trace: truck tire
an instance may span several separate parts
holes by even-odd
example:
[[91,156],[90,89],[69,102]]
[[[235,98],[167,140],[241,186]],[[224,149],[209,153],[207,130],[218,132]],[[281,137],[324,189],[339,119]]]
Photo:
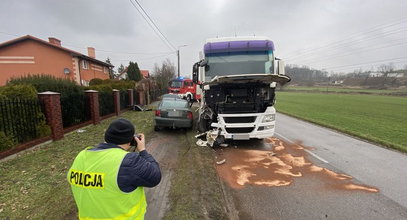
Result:
[[201,132],[205,132],[209,130],[210,129],[210,125],[209,120],[205,119],[203,119],[201,118],[198,122],[198,131]]

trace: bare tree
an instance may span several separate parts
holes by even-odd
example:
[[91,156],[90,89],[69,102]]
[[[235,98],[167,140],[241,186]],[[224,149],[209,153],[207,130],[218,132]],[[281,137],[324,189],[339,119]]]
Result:
[[390,64],[383,64],[378,67],[378,71],[382,73],[384,78],[382,84],[383,87],[385,85],[388,74],[392,72],[394,69],[394,64],[392,63],[388,63]]
[[161,64],[161,68],[157,63],[154,65],[153,72],[153,76],[155,79],[160,89],[163,89],[167,87],[170,80],[174,79],[176,75],[176,69],[174,64],[168,59],[167,59]]

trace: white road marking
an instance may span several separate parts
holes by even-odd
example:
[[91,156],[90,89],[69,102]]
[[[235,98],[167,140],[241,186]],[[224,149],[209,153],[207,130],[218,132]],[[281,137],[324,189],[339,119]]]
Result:
[[[329,163],[329,162],[316,154],[306,149],[303,150],[305,151],[317,159],[325,163]],[[284,136],[276,132],[274,133],[279,136],[289,142],[293,144],[295,144],[295,142]]]
[[312,152],[306,149],[304,149],[305,151],[319,160],[325,163],[330,163],[328,161],[324,159]]

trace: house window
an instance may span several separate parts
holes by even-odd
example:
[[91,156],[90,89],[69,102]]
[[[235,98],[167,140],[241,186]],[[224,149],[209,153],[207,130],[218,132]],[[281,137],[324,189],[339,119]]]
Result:
[[89,67],[88,61],[84,60],[82,60],[82,68],[84,69],[88,69]]
[[83,86],[89,86],[89,81],[83,80],[81,80],[82,87]]
[[104,67],[104,73],[106,73],[106,75],[109,71],[110,70],[106,67]]

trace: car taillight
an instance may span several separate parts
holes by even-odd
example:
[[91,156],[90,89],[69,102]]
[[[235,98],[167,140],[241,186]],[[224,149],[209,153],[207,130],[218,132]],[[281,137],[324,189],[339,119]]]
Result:
[[160,110],[156,110],[155,112],[155,116],[160,116],[161,113]]
[[188,112],[187,117],[188,119],[192,119],[193,117],[193,116],[192,112]]

